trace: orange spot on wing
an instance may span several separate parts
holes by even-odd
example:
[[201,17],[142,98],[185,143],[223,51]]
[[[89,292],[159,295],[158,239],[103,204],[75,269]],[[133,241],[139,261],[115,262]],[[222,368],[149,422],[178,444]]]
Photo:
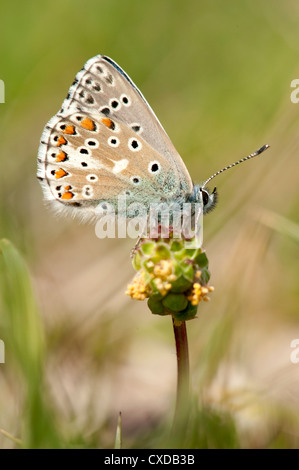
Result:
[[111,129],[114,127],[114,123],[111,119],[107,118],[103,118],[102,121],[105,126]]
[[55,171],[55,178],[58,179],[59,179],[67,175],[68,173],[64,170],[61,168],[60,169]]
[[65,152],[61,151],[63,152],[61,152],[56,156],[56,160],[57,162],[61,162],[65,160],[66,160],[67,156]]
[[66,192],[62,195],[61,199],[69,200],[73,198],[74,196],[74,194],[72,192],[68,191]]
[[81,121],[81,126],[86,129],[92,131],[94,131],[96,127],[94,121],[89,118],[86,118]]
[[75,134],[75,127],[70,125],[67,125],[65,129],[64,128],[63,133],[68,134]]
[[71,189],[71,186],[69,185],[65,187],[66,192],[67,191]]
[[62,136],[60,136],[57,141],[57,146],[59,146],[63,145],[67,143],[66,139]]

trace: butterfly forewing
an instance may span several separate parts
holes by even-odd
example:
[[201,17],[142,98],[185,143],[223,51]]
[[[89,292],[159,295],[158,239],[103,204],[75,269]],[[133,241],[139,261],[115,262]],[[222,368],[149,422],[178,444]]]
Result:
[[97,56],[88,61],[82,70],[78,73],[58,114],[51,119],[45,128],[42,136],[39,154],[38,177],[43,180],[43,185],[47,199],[57,201],[65,206],[93,210],[100,201],[105,200],[112,201],[115,206],[118,196],[123,194],[135,201],[146,202],[180,199],[183,195],[192,192],[192,182],[184,164],[155,115],[140,92],[126,74],[110,59],[104,56]]

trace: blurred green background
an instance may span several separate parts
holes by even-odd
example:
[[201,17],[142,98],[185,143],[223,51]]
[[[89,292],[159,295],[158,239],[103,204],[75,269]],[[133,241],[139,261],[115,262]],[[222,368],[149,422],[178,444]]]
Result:
[[[10,241],[1,241],[0,337],[5,343],[5,364],[0,364],[0,447],[113,447],[118,415],[122,411],[123,447],[204,447],[295,448],[299,446],[299,365],[291,362],[291,341],[299,337],[298,285],[299,193],[298,127],[299,105],[291,102],[291,81],[299,77],[299,5],[297,1],[238,0],[172,0],[143,2],[136,0],[55,0],[40,2],[13,0],[1,4],[0,31],[0,78],[5,82],[5,103],[0,104],[0,237]],[[75,75],[88,59],[99,53],[106,54],[120,64],[144,94],[184,160],[194,181],[200,182],[222,167],[252,152],[267,142],[272,147],[263,156],[221,175],[216,182],[220,197],[217,209],[205,218],[204,247],[210,260],[211,282],[215,289],[210,303],[200,304],[198,318],[188,324],[193,396],[193,412],[189,430],[178,430],[177,442],[168,443],[166,434],[173,416],[176,382],[176,359],[170,318],[151,315],[145,302],[135,302],[123,294],[134,273],[129,256],[132,240],[98,240],[93,225],[82,225],[76,220],[58,217],[44,204],[41,189],[36,178],[36,155],[43,126],[58,110]]]

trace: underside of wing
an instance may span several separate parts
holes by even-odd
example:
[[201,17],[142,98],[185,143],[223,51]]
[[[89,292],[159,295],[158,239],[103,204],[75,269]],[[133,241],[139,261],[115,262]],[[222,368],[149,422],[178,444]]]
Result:
[[108,117],[115,118],[131,127],[134,130],[155,150],[171,162],[174,167],[179,168],[182,182],[187,192],[192,190],[192,181],[183,161],[151,108],[140,91],[124,71],[110,58],[102,55],[98,55],[89,60],[77,75],[62,106],[62,113],[72,108],[93,112],[95,111],[103,113]]
[[175,166],[166,158],[153,149],[143,138],[142,134],[138,133],[116,118],[107,117],[103,114],[78,111],[64,116],[58,115],[52,118],[45,128],[42,138],[38,158],[38,176],[42,183],[47,200],[53,201],[58,209],[71,209],[78,214],[84,212],[88,215],[94,215],[96,208],[100,202],[106,201],[113,205],[117,213],[118,197],[126,197],[127,202],[139,202],[147,206],[151,203],[165,201],[181,200],[184,191],[179,172]]

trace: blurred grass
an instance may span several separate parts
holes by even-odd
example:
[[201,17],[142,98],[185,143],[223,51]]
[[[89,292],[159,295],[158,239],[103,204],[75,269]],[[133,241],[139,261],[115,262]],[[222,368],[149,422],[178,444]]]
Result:
[[6,346],[6,361],[20,372],[22,376],[22,383],[18,385],[23,389],[23,404],[20,408],[20,417],[23,422],[19,423],[22,433],[21,446],[32,448],[60,446],[61,441],[56,434],[54,425],[43,384],[44,352],[44,343],[39,313],[35,301],[28,272],[23,260],[12,244],[3,238],[0,242],[0,264],[1,308],[4,334],[3,339]]
[[[195,404],[189,433],[179,434],[175,447],[298,447],[298,366],[290,363],[290,341],[298,336],[298,184],[298,107],[290,101],[290,82],[299,75],[299,2],[236,1],[178,0],[142,2],[135,0],[107,2],[100,0],[46,1],[37,6],[36,2],[12,0],[1,5],[0,32],[0,77],[5,83],[5,104],[0,104],[0,237],[11,241],[1,241],[1,295],[0,338],[6,342],[6,364],[0,364],[0,428],[20,440],[24,447],[113,447],[119,410],[122,414],[123,447],[170,445],[166,436],[173,408],[176,375],[173,341],[170,322],[150,315],[145,305],[129,301],[123,294],[131,275],[129,253],[133,241],[96,240],[93,225],[83,226],[73,220],[58,218],[43,204],[41,191],[36,178],[36,156],[40,135],[46,122],[59,108],[76,73],[90,57],[102,52],[117,61],[138,85],[158,116],[187,165],[194,181],[202,181],[218,169],[268,143],[272,147],[263,157],[224,174],[217,181],[220,199],[217,209],[205,219],[205,246],[211,264],[212,282],[216,289],[211,302],[201,308],[199,318],[190,324],[190,350]],[[0,433],[0,448],[18,445]]]

